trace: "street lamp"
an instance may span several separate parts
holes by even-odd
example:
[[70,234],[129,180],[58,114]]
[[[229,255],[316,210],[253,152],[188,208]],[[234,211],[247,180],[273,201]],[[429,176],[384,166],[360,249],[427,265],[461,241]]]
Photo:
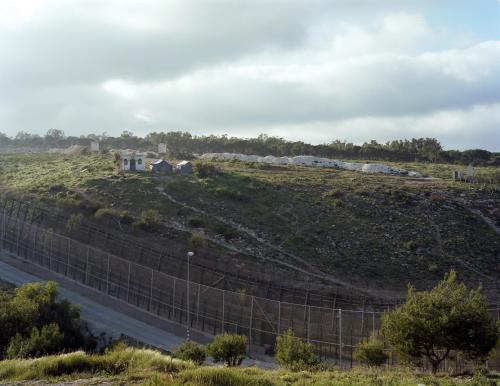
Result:
[[194,256],[194,252],[190,251],[188,252],[187,253],[187,326],[186,335],[188,342],[190,339],[190,324],[191,320],[190,311],[190,258]]

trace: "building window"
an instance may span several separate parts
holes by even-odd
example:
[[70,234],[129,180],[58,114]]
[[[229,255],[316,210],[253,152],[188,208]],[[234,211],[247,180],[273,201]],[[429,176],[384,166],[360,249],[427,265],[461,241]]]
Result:
[[123,161],[123,162],[125,166],[128,165],[128,159],[125,158]]
[[137,161],[138,166],[139,165],[142,165],[142,160],[140,157]]

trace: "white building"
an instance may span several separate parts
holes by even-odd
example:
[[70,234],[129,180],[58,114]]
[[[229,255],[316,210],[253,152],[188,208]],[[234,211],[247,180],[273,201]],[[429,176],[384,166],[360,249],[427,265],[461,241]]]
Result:
[[99,143],[95,141],[92,141],[90,144],[90,151],[93,152],[99,152]]
[[130,151],[120,151],[121,158],[120,163],[120,169],[124,171],[145,171],[146,155],[145,153],[138,153],[134,151]]

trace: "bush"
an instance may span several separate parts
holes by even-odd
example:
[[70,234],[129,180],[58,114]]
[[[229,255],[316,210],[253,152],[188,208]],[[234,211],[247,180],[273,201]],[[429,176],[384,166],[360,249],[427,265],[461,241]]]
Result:
[[133,223],[133,217],[126,211],[122,211],[110,208],[100,208],[95,212],[94,217],[99,220],[108,220],[117,222],[123,224],[129,225]]
[[133,225],[138,228],[142,229],[149,232],[153,232],[158,230],[161,226],[161,216],[157,210],[150,209],[142,212],[140,217]]
[[212,342],[206,346],[206,353],[212,357],[215,362],[224,362],[228,366],[239,366],[246,355],[246,344],[247,340],[246,337],[234,334],[224,333],[216,336]]
[[31,334],[28,338],[24,338],[18,333],[15,337],[11,339],[6,351],[6,357],[11,359],[16,358],[38,357],[41,356],[58,353],[64,349],[63,343],[64,339],[64,335],[60,330],[57,324],[52,323],[39,329],[35,327],[31,330]]
[[206,246],[206,240],[202,233],[195,233],[190,236],[188,243],[189,247],[192,251],[196,252],[200,249]]
[[194,169],[197,176],[198,177],[203,179],[216,176],[220,173],[220,171],[215,165],[208,163],[204,163],[201,161],[197,161],[194,165]]
[[189,218],[188,218],[187,222],[189,226],[193,227],[198,228],[205,226],[205,222],[204,219],[199,217],[194,216]]
[[72,232],[75,227],[83,222],[83,215],[80,213],[76,214],[72,214],[68,219],[66,223],[66,229],[68,232]]
[[299,371],[309,369],[319,363],[314,352],[314,347],[311,343],[305,342],[294,336],[292,330],[288,330],[284,335],[276,337],[276,352],[275,357],[279,365],[293,371]]
[[383,342],[378,339],[375,335],[372,335],[367,342],[361,342],[357,344],[353,355],[355,359],[369,366],[379,366],[385,363],[388,358],[388,354],[384,351],[384,347]]
[[206,355],[202,347],[192,341],[187,340],[178,347],[176,348],[175,353],[175,357],[182,360],[191,361],[196,364],[200,365],[204,363]]
[[213,225],[213,231],[218,234],[223,236],[226,241],[228,241],[233,238],[237,235],[237,232],[231,227],[223,223],[217,223]]

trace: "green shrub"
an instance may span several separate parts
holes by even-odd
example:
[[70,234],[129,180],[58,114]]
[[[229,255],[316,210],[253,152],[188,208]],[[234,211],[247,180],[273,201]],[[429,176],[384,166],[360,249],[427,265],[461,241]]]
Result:
[[372,335],[367,342],[361,342],[357,344],[353,355],[354,359],[363,363],[369,366],[379,366],[385,363],[388,358],[388,354],[384,351],[384,347],[383,342],[378,339],[375,335]]
[[314,352],[314,346],[310,343],[304,341],[294,336],[292,330],[288,330],[284,335],[276,337],[276,352],[275,357],[279,365],[293,371],[297,371],[309,369],[319,363]]
[[206,240],[203,234],[199,233],[195,233],[190,236],[190,237],[188,241],[189,248],[193,251],[195,252],[206,246]]
[[27,338],[23,338],[19,333],[13,338],[11,340],[6,350],[6,357],[11,359],[18,358],[37,357],[57,353],[63,350],[64,346],[63,347],[64,336],[57,324],[53,323],[39,329],[35,327],[31,330],[31,335]]
[[198,228],[205,226],[205,222],[202,218],[194,216],[189,218],[188,218],[187,222],[189,226],[193,227]]
[[231,199],[231,200],[235,201],[244,202],[248,201],[248,197],[239,191],[234,188],[230,187],[222,186],[220,186],[213,189],[212,190],[214,193],[225,198]]
[[417,247],[416,243],[412,240],[408,240],[403,243],[404,248],[410,251],[414,251],[418,248]]
[[203,179],[216,176],[220,173],[220,170],[214,165],[209,163],[205,163],[201,161],[197,161],[194,165],[194,169],[197,176],[198,177]]
[[110,208],[100,208],[95,212],[94,217],[99,220],[107,220],[119,222],[119,223],[129,225],[133,223],[133,217],[126,211],[122,211]]
[[223,223],[215,223],[212,228],[214,232],[218,234],[223,236],[226,241],[228,241],[233,238],[237,235],[237,232],[231,227]]
[[192,341],[187,340],[178,347],[176,349],[174,353],[176,358],[183,359],[181,360],[191,361],[196,364],[200,365],[204,363],[206,355],[202,347]]
[[68,232],[72,232],[75,228],[75,227],[83,222],[83,215],[80,213],[74,214],[72,214],[68,219],[66,223],[66,229]]
[[206,346],[206,353],[212,357],[215,362],[224,362],[228,366],[239,366],[245,357],[246,355],[246,345],[247,341],[246,337],[240,335],[224,333],[216,336],[212,342]]
[[144,230],[150,232],[158,231],[160,229],[162,221],[160,215],[158,211],[153,209],[149,209],[142,212],[140,218],[132,224],[136,227]]

